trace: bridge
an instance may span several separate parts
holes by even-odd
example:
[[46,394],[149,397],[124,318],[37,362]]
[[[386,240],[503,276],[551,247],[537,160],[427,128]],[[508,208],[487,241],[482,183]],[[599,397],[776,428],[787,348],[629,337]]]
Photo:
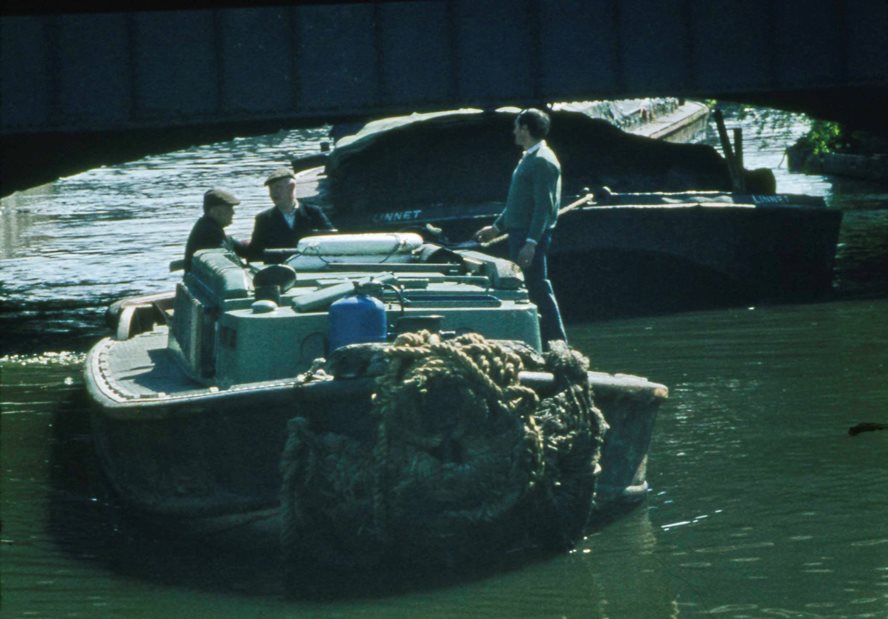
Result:
[[202,142],[346,120],[464,106],[538,105],[552,101],[668,96],[742,101],[804,112],[888,134],[888,3],[884,0],[502,0],[417,0],[396,2],[315,2],[159,11],[133,4],[129,12],[110,12],[80,1],[74,13],[57,14],[5,8],[0,23],[0,124],[2,195],[104,163],[113,163]]

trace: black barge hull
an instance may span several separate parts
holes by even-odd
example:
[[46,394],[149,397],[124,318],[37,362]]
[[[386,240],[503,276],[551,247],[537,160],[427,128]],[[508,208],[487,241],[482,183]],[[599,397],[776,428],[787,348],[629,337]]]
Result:
[[[713,192],[671,194],[614,194],[608,201],[567,211],[559,218],[550,252],[549,273],[564,314],[571,320],[760,303],[812,301],[828,298],[832,290],[833,270],[842,212],[825,207],[821,198],[796,195],[741,195]],[[416,230],[428,234],[429,226],[439,229],[446,242],[463,241],[481,227],[491,222],[501,205],[488,204],[457,208],[439,207],[367,217],[344,215],[338,219],[341,229],[360,231]],[[506,242],[497,242],[482,251],[508,259]]]

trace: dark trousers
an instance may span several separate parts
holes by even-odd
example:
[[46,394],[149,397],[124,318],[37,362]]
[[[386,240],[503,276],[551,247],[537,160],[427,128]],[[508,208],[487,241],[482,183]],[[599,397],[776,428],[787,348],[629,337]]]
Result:
[[[567,339],[560,312],[551,282],[548,278],[547,255],[552,239],[552,230],[548,230],[542,235],[537,246],[532,263],[523,270],[525,281],[530,299],[537,307],[540,314],[540,328],[544,349],[547,348],[547,342],[554,340],[566,341]],[[509,255],[511,260],[516,261],[518,254],[525,244],[527,231],[519,229],[509,229],[508,233]]]

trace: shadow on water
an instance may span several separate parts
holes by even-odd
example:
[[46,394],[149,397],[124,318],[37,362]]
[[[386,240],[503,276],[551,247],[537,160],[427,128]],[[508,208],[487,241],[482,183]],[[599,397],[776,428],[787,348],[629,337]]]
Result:
[[90,402],[85,389],[76,389],[54,411],[50,452],[50,490],[48,532],[60,550],[75,559],[93,564],[118,574],[168,585],[183,586],[199,589],[239,591],[266,595],[278,567],[276,554],[257,554],[249,547],[230,553],[223,547],[205,546],[206,540],[192,540],[171,529],[167,530],[140,519],[119,502],[102,474],[90,432],[89,411]]
[[[754,292],[744,287],[742,283],[718,273],[661,255],[632,252],[585,253],[582,258],[571,256],[549,263],[549,272],[565,319],[570,322],[663,315],[685,311],[715,309],[746,306],[753,302],[756,297]],[[584,280],[592,285],[573,285],[577,282],[576,265],[583,264]]]
[[[535,547],[521,547],[497,557],[487,557],[473,565],[445,566],[430,560],[427,566],[384,565],[374,570],[336,570],[324,565],[305,564],[288,571],[283,564],[278,541],[279,521],[275,509],[235,521],[216,520],[209,522],[179,521],[155,517],[130,509],[119,501],[104,477],[92,441],[89,418],[89,398],[84,388],[70,390],[54,411],[49,455],[50,473],[48,533],[57,548],[71,558],[114,573],[166,586],[185,587],[200,591],[235,593],[252,596],[276,596],[298,601],[342,601],[352,599],[370,599],[455,586],[515,572],[530,565],[559,557],[559,553]],[[595,515],[586,533],[592,536],[626,515],[632,508]]]

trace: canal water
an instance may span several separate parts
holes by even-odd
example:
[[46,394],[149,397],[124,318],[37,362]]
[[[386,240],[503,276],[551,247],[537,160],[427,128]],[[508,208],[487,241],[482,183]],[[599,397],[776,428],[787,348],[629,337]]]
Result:
[[196,540],[185,533],[132,518],[107,491],[94,460],[80,372],[86,348],[101,335],[103,306],[120,296],[166,290],[178,279],[166,266],[179,256],[206,187],[220,185],[242,198],[231,232],[248,237],[253,216],[269,202],[262,183],[265,172],[296,155],[316,152],[325,130],[291,132],[202,146],[84,173],[4,199],[0,208],[0,405],[0,518],[0,611],[3,617],[217,617],[230,618],[375,617],[547,617],[594,618],[708,616],[731,617],[887,617],[888,613],[888,430],[849,436],[848,428],[862,422],[888,422],[888,186],[787,173],[781,152],[808,127],[805,116],[739,106],[726,109],[727,124],[744,127],[746,166],[773,168],[780,191],[823,195],[831,207],[844,210],[833,300],[812,304],[759,306],[572,324],[568,336],[599,370],[639,374],[670,386],[670,399],[661,409],[650,454],[650,496],[641,507],[595,527],[575,551],[558,556],[502,563],[484,570],[393,578],[371,575],[341,579],[307,576],[305,586],[286,594],[281,585],[279,560],[272,549],[231,542],[227,535]]

